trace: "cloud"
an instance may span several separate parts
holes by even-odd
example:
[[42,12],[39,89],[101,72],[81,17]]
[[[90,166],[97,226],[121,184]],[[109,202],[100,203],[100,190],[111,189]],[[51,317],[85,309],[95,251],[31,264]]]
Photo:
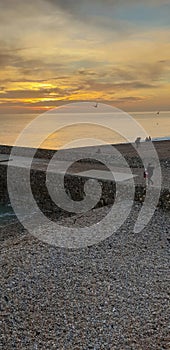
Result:
[[[21,101],[24,105],[29,99],[31,104],[39,103],[43,105],[53,104],[53,101],[40,101],[40,99],[56,99],[54,103],[59,99],[110,99],[114,96],[117,101],[124,103],[132,97],[134,101],[142,97],[163,95],[163,91],[168,90],[170,78],[170,59],[169,28],[155,28],[155,24],[147,22],[145,27],[142,19],[139,26],[135,21],[135,15],[140,16],[135,6],[145,6],[145,10],[150,6],[161,6],[168,3],[163,0],[146,0],[141,1],[127,0],[31,0],[27,3],[22,0],[0,0],[0,62],[1,108],[3,100],[10,104],[15,101]],[[132,8],[132,22],[122,21],[120,17],[126,16],[126,9],[129,5],[129,14]]]
[[[3,99],[29,99],[40,98],[44,98],[49,96],[49,90],[47,89],[41,89],[37,90],[8,90],[2,95]],[[55,89],[56,91],[56,95],[63,93],[63,91],[59,89]],[[0,99],[1,97],[1,92],[0,94]]]
[[[46,0],[46,1],[55,5],[66,12],[75,15],[80,15],[85,17],[87,12],[86,11],[87,8],[95,9],[99,8],[112,10],[121,6],[130,6],[139,5],[139,1],[137,0],[118,0],[120,1],[114,0],[63,0]],[[169,5],[169,0],[143,0],[141,4],[149,6],[154,6]]]
[[142,76],[144,81],[151,81],[153,82],[160,81],[160,79],[165,79],[166,81],[170,72],[169,64],[169,60],[157,60],[159,61],[148,63],[138,63],[135,68],[136,72],[138,72],[138,76],[140,73],[141,75]]
[[141,81],[121,82],[117,83],[111,82],[102,82],[95,80],[89,80],[91,79],[84,81],[84,89],[88,91],[89,90],[96,91],[100,91],[107,92],[105,91],[114,92],[121,91],[128,90],[126,91],[133,90],[150,89],[154,89],[159,88],[159,85],[144,83]]
[[164,79],[163,78],[167,79],[168,75],[170,72],[170,60],[157,60],[159,61],[147,62],[139,62],[133,65],[128,65],[123,67],[113,68],[111,71],[111,75],[117,79],[127,81],[133,81],[137,79],[141,79],[141,88],[145,88],[145,84],[147,88],[148,82],[150,82],[153,86],[153,82],[160,82],[160,79]]
[[[1,83],[4,82],[8,83],[11,82],[32,82],[43,81],[47,80],[47,76],[51,75],[51,79],[57,80],[56,73],[65,68],[64,63],[60,59],[56,60],[52,57],[46,57],[38,55],[35,57],[31,56],[30,51],[25,48],[21,49],[22,48],[16,48],[5,45],[0,41],[0,66],[1,70],[0,75],[0,79]],[[9,73],[11,69],[14,75],[9,78],[5,77],[5,72]],[[61,76],[63,80],[65,76]],[[44,79],[41,79],[43,75]]]
[[20,52],[21,52],[27,48],[21,48],[15,47],[12,45],[7,44],[5,41],[0,40],[0,67],[17,66],[17,65],[19,66],[22,64],[23,60],[21,56],[20,57]]
[[[14,20],[16,19],[12,16],[18,14],[17,17],[18,18],[23,16],[27,17],[31,16],[32,17],[36,16],[38,12],[40,12],[45,9],[43,5],[44,1],[43,0],[39,0],[33,1],[35,0],[30,0],[27,2],[26,2],[22,0],[0,0],[0,18],[1,16],[3,22],[5,22],[5,19],[9,22],[10,20]],[[4,18],[4,14],[5,15],[8,14],[8,17],[6,18]]]
[[153,82],[160,82],[160,79],[167,79],[170,73],[170,60],[167,59],[157,60],[155,62],[153,58],[152,62],[140,62],[129,63],[123,62],[118,65],[114,65],[102,66],[102,64],[98,67],[93,67],[93,69],[85,68],[81,68],[76,71],[76,73],[81,79],[92,78],[97,81],[103,79],[107,80],[109,82],[111,80],[117,83],[121,81],[131,83],[139,80],[141,88],[149,87],[150,85],[154,87]]
[[75,94],[80,91],[83,87],[79,86],[75,86],[77,87],[67,88],[62,88],[58,87],[46,88],[28,89],[7,90],[5,90],[4,86],[0,91],[0,100],[24,100],[33,99],[31,100],[37,99],[41,99],[43,100],[45,98],[50,100],[50,98],[53,99],[60,97],[67,97],[71,95]]
[[12,64],[13,58],[13,56],[9,54],[4,53],[0,53],[0,67],[2,68],[7,66],[11,64]]
[[46,101],[34,101],[33,105],[28,102],[15,100],[11,101],[5,101],[1,103],[0,104],[1,108],[0,109],[0,113],[2,113],[8,111],[9,113],[9,109],[13,111],[14,113],[16,110],[17,114],[19,111],[23,112],[27,112],[31,113],[35,110],[38,112],[36,113],[42,112],[42,108],[45,107],[54,108],[58,106],[63,104],[63,100],[65,104],[66,103],[68,102],[67,99],[61,98],[63,99],[61,99],[54,101],[50,100]]
[[115,99],[111,102],[118,103],[122,103],[120,104],[125,103],[130,103],[143,101],[146,99],[143,97],[137,96],[139,97],[131,96],[125,96],[127,97],[123,97],[116,99]]

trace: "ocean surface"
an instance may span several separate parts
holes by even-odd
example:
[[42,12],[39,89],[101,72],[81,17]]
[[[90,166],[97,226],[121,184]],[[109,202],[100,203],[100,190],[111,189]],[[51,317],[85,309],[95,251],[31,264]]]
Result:
[[[40,148],[53,149],[57,149],[64,146],[68,143],[74,140],[88,138],[88,139],[85,145],[90,145],[90,139],[99,139],[112,144],[117,143],[127,142],[127,140],[119,134],[105,128],[99,126],[88,124],[76,124],[78,125],[64,127],[64,128],[56,132],[54,131],[49,137],[42,139],[45,140],[41,143]],[[157,112],[137,112],[129,113],[132,117],[136,121],[144,128],[147,134],[151,136],[152,139],[170,139],[170,110],[165,112],[160,112],[158,115]],[[27,125],[38,116],[34,114],[0,114],[0,145],[14,145],[18,136]],[[45,131],[40,122],[38,129],[33,133],[29,135],[31,139],[36,139],[39,134],[45,135]],[[25,144],[23,139],[20,146],[28,146]],[[122,119],[122,129],[125,127],[123,117]],[[134,134],[134,140],[138,135]],[[114,126],[114,116],[113,118],[113,128]],[[48,122],[48,115],[47,117],[47,124]],[[69,119],[68,122],[69,125]]]

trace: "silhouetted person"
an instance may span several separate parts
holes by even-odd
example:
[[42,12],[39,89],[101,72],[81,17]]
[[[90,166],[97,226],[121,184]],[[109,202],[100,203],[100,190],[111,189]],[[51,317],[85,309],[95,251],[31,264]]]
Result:
[[148,176],[147,169],[146,167],[144,170],[143,176],[144,174],[144,179],[147,180]]
[[153,175],[154,167],[150,164],[152,163],[149,163],[147,169],[147,175],[148,181],[148,185],[153,185],[152,177]]
[[145,142],[150,142],[151,141],[151,137],[150,136],[145,138]]
[[137,149],[140,145],[141,137],[137,137],[135,141],[136,147]]

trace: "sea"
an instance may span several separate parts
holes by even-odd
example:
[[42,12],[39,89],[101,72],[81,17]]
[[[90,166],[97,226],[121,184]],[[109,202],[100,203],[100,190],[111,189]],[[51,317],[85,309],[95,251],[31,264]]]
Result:
[[[50,136],[44,138],[39,148],[52,149],[58,149],[62,147],[66,147],[68,143],[78,139],[87,139],[86,145],[90,145],[90,139],[96,139],[113,144],[124,143],[128,142],[123,136],[118,133],[112,131],[99,126],[87,124],[85,125],[81,123],[73,126],[68,125],[57,131],[54,130]],[[163,140],[170,139],[170,111],[164,111],[159,113],[155,112],[133,112],[129,114],[145,131],[153,140]],[[0,145],[14,145],[18,136],[22,133],[22,130],[38,116],[35,114],[0,114]],[[45,128],[43,128],[40,121],[38,128],[34,133],[29,135],[31,140],[36,139],[40,134],[45,135]],[[26,145],[23,138],[19,146],[28,146]],[[122,129],[124,126],[124,120],[122,120]],[[139,136],[134,134],[134,139]],[[114,117],[113,119],[113,129],[114,127]],[[47,124],[48,122],[48,114],[47,116]],[[66,123],[69,124],[69,119]],[[57,122],[56,127],[57,129]]]

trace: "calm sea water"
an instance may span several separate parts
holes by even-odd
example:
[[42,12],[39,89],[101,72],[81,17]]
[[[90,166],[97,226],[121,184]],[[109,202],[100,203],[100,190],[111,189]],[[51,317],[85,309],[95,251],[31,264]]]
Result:
[[[69,142],[73,140],[85,138],[96,138],[111,143],[115,143],[128,142],[122,136],[116,133],[101,127],[90,125],[78,125],[74,126],[70,126],[66,127],[59,131],[53,133],[41,144],[41,148],[57,149],[63,146]],[[145,130],[152,138],[163,138],[170,139],[170,110],[165,112],[160,112],[159,116],[155,112],[129,113]],[[18,136],[26,125],[38,116],[34,114],[24,114],[20,115],[12,114],[0,114],[0,144],[7,145],[13,145],[15,142]],[[34,135],[30,135],[30,138],[36,138],[38,132],[43,135],[45,130],[44,131],[40,124],[39,130],[34,133]],[[23,140],[21,146],[25,146]],[[136,137],[141,135],[134,135],[134,139]],[[122,128],[124,122],[122,119]]]

